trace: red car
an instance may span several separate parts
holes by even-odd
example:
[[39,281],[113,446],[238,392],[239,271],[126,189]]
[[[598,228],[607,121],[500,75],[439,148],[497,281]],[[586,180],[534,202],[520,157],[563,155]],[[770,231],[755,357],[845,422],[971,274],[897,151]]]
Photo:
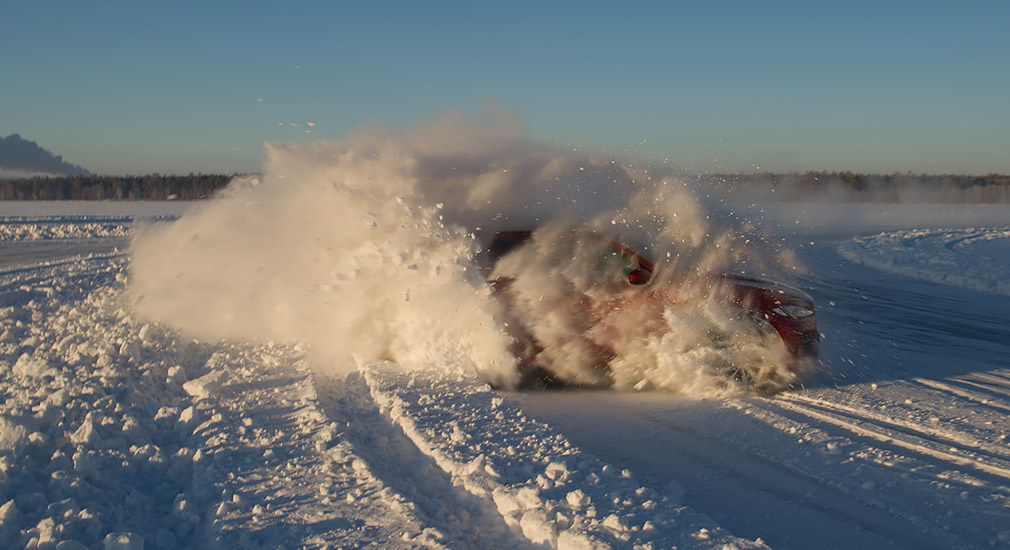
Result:
[[[610,386],[613,380],[610,364],[624,353],[633,355],[642,335],[670,329],[664,316],[667,309],[700,300],[697,293],[691,294],[676,280],[655,272],[654,262],[622,243],[594,232],[569,232],[540,247],[541,251],[522,255],[523,246],[536,244],[532,231],[497,232],[485,249],[489,282],[504,307],[505,322],[513,338],[513,351],[519,359],[520,388],[547,388],[571,386]],[[819,343],[814,302],[807,294],[795,288],[761,278],[724,273],[699,276],[694,288],[704,288],[705,295],[724,305],[728,315],[779,339],[784,349],[779,363],[789,377],[816,363]],[[761,377],[740,366],[728,365],[726,372],[738,381],[742,380],[759,391],[778,389],[791,381],[779,376],[777,380],[757,380]],[[572,262],[583,263],[571,271],[577,274],[559,285],[555,274]],[[564,330],[577,335],[564,341],[560,346],[543,343]],[[529,269],[531,264],[542,263],[539,269]],[[536,275],[519,275],[527,271]]]

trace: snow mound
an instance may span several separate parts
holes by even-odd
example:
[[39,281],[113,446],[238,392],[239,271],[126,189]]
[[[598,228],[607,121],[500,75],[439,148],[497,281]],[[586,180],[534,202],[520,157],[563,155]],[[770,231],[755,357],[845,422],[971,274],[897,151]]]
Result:
[[79,219],[47,217],[6,217],[0,216],[0,241],[9,242],[77,239],[96,238],[120,238],[127,237],[131,231],[131,219],[127,218],[93,219],[83,218]]
[[[116,259],[80,258],[56,265],[5,272],[0,282],[4,306],[0,308],[0,451],[0,548],[172,548],[199,545],[207,495],[196,480],[208,465],[196,439],[177,411],[191,408],[191,398],[167,375],[170,367],[196,375],[203,371],[205,347],[176,339],[160,329],[136,321],[120,302],[124,263]],[[190,504],[187,516],[172,512],[181,498]]]
[[936,283],[1010,296],[1010,284],[1005,275],[1010,269],[1010,227],[980,229],[924,229],[887,232],[872,236],[855,238],[839,245],[838,250],[843,257],[856,263],[880,270],[912,277]]

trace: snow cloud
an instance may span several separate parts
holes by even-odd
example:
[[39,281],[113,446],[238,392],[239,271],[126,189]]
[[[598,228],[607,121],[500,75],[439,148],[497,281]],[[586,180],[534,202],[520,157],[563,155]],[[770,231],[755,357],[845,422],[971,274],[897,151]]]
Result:
[[307,341],[323,364],[351,367],[357,362],[391,358],[402,364],[427,361],[476,369],[491,381],[507,384],[514,380],[515,365],[499,302],[493,298],[477,260],[483,241],[496,230],[567,226],[584,227],[638,243],[653,257],[665,259],[669,277],[746,265],[761,269],[775,253],[755,228],[719,211],[718,204],[667,171],[629,159],[531,142],[519,118],[491,104],[474,117],[458,111],[425,121],[402,133],[375,126],[360,129],[344,140],[301,145],[268,144],[268,157],[262,177],[235,180],[219,197],[200,205],[175,223],[148,228],[134,240],[129,294],[139,311],[150,318],[170,322],[201,338],[232,337]]
[[36,142],[23,139],[19,134],[13,134],[4,138],[0,138],[0,171],[9,171],[31,173],[58,174],[90,174],[85,168],[65,162],[60,155],[55,155],[41,147]]

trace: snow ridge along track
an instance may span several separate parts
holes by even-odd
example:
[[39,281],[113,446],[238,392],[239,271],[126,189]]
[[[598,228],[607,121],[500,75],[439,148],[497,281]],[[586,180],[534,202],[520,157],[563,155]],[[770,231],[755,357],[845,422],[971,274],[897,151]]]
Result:
[[[1010,498],[1010,451],[1007,447],[1005,412],[999,407],[980,407],[970,419],[961,417],[965,409],[939,410],[931,407],[943,394],[927,399],[916,382],[897,381],[857,391],[819,390],[783,393],[772,398],[726,402],[726,408],[739,408],[748,416],[782,433],[794,433],[800,444],[812,450],[811,458],[789,464],[790,468],[819,479],[869,509],[879,510],[874,519],[867,524],[871,530],[893,540],[923,548],[972,548],[976,544],[1001,545],[1010,539],[1010,532],[999,518],[1006,516],[1005,506]],[[773,449],[763,449],[770,459],[778,460]],[[934,390],[935,383],[922,384]]]
[[516,406],[504,400],[473,375],[449,374],[440,369],[410,370],[388,363],[373,363],[360,366],[376,403],[424,453],[432,458],[456,483],[478,497],[492,503],[509,527],[542,548],[764,548],[763,543],[739,539],[722,530],[707,517],[683,507],[651,488],[641,486],[627,470],[620,471],[572,445],[567,439],[547,425],[528,417]]

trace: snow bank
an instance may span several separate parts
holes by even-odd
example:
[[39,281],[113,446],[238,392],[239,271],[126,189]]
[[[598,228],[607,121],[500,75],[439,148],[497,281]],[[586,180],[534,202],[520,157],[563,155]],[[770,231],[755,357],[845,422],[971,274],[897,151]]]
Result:
[[65,239],[106,238],[124,238],[130,234],[132,220],[123,218],[103,220],[82,219],[78,220],[69,220],[65,218],[16,218],[0,218],[0,241],[8,242],[57,240]]
[[375,401],[423,452],[433,458],[459,484],[478,497],[492,501],[511,529],[542,547],[565,549],[639,548],[766,548],[762,543],[735,538],[718,527],[708,518],[680,505],[677,495],[665,494],[639,484],[629,471],[620,471],[579,449],[549,426],[531,418],[492,391],[478,378],[466,375],[446,376],[443,369],[408,371],[388,363],[371,363],[361,366]]
[[28,218],[62,218],[66,219],[124,217],[139,219],[152,218],[173,218],[183,214],[195,203],[178,201],[10,201],[0,201],[0,216]]
[[[192,402],[177,382],[202,372],[207,348],[181,341],[157,327],[136,321],[120,300],[124,266],[121,260],[83,258],[53,266],[7,272],[0,281],[0,386],[4,396],[0,404],[0,547],[56,547],[165,548],[200,545],[206,495],[197,480],[207,463],[192,432]],[[181,500],[188,503],[186,515],[176,512]]]
[[1006,273],[1010,272],[1010,227],[980,229],[930,229],[887,232],[873,236],[856,238],[840,244],[838,248],[840,254],[851,261],[884,271],[896,273],[937,283],[1010,296],[1010,282],[1006,278]]

